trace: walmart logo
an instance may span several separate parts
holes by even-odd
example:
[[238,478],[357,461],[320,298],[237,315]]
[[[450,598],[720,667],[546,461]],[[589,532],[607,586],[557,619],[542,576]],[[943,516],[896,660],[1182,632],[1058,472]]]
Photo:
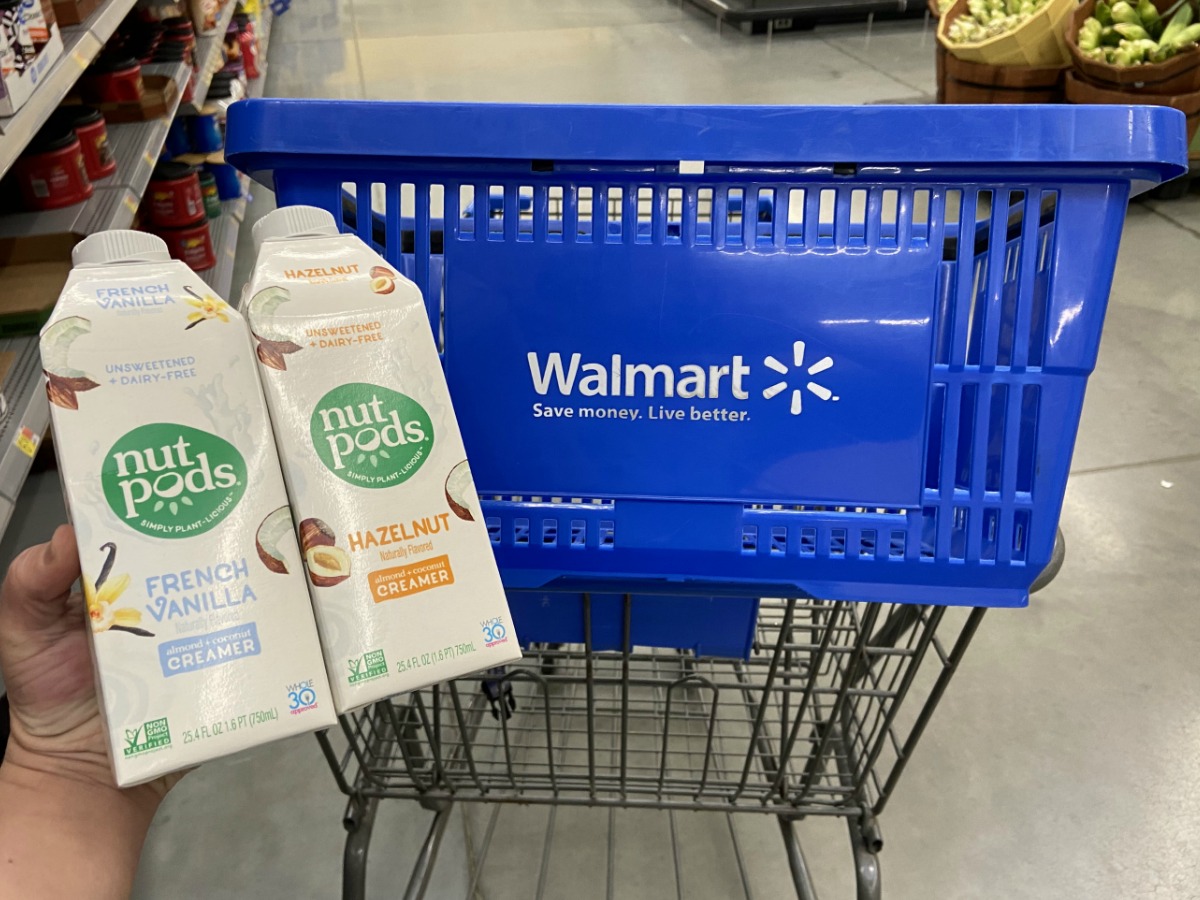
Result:
[[[571,396],[613,398],[666,398],[746,401],[752,397],[752,383],[758,377],[744,355],[732,355],[717,362],[708,360],[677,364],[627,361],[619,352],[600,359],[587,359],[581,353],[554,352],[543,354],[529,351],[527,358],[533,390],[543,397],[553,392],[565,397]],[[802,413],[805,392],[823,401],[838,401],[832,389],[815,379],[835,366],[833,358],[826,355],[806,366],[806,343],[802,339],[793,342],[791,367],[770,354],[761,363],[769,371],[766,378],[774,379],[776,374],[784,377],[760,391],[767,401],[790,390],[790,413],[797,416]]]
[[[785,377],[792,374],[793,369],[799,370],[800,381],[805,381],[804,375],[815,376],[830,370],[834,365],[834,360],[827,355],[805,368],[806,342],[798,340],[793,343],[793,364],[791,368],[773,356],[767,356],[762,363],[768,368]],[[802,387],[793,388],[791,392],[790,413],[795,416],[803,413],[804,389],[822,401],[837,401],[841,398],[834,395],[831,389],[815,381],[810,380]],[[762,395],[764,399],[771,399],[784,393],[789,387],[791,382],[782,379],[763,390]]]

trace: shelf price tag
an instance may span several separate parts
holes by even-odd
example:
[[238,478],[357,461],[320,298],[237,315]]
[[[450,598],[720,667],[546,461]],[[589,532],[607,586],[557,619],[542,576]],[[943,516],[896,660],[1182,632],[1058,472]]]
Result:
[[28,457],[33,458],[36,452],[40,440],[38,435],[28,427],[22,426],[19,430],[14,442],[18,449],[25,453]]

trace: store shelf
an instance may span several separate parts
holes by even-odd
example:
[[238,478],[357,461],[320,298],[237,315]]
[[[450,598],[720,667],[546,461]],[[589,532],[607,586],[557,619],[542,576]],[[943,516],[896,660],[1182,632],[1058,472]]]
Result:
[[65,52],[49,70],[29,101],[14,115],[0,119],[0,176],[4,175],[74,85],[80,76],[134,5],[135,0],[110,0],[82,24],[61,29]]
[[144,122],[108,125],[110,147],[117,162],[117,173],[98,182],[93,197],[77,205],[54,211],[18,213],[0,217],[0,239],[71,233],[86,235],[106,230],[130,227],[164,143],[179,103],[178,99],[188,76],[189,67],[182,63],[146,67],[150,73],[168,75],[177,83],[176,102],[166,116]]
[[210,222],[211,237],[217,261],[213,268],[197,273],[217,295],[236,305],[230,297],[233,278],[238,235],[245,211],[246,201],[244,197],[222,202],[222,215]]
[[5,531],[37,450],[49,427],[49,405],[43,385],[37,337],[30,336],[0,341],[0,351],[12,352],[17,355],[5,378],[3,389],[7,410],[0,422],[0,536]]
[[196,51],[197,65],[197,82],[192,102],[181,106],[180,110],[181,114],[195,114],[203,107],[213,75],[224,66],[224,54],[223,47],[225,34],[234,12],[237,0],[226,0],[219,15],[216,29],[198,38]]
[[261,12],[256,27],[259,43],[258,66],[260,74],[258,78],[250,82],[247,91],[247,97],[257,99],[262,97],[265,89],[268,63],[267,54],[270,36],[274,15],[269,5],[260,5]]

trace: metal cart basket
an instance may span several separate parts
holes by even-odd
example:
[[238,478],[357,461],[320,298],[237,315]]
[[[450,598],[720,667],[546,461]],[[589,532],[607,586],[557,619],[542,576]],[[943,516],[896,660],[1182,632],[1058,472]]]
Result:
[[1009,107],[733,108],[558,107],[271,100],[236,103],[230,110],[226,157],[289,202],[323,206],[414,280],[424,293],[518,635],[529,653],[521,665],[417,692],[343,718],[341,733],[320,738],[348,802],[346,896],[361,897],[373,813],[380,798],[412,798],[439,812],[406,896],[421,897],[451,804],[456,801],[767,813],[779,817],[798,895],[814,896],[792,827],[799,816],[847,816],[863,898],[879,896],[876,821],[987,606],[1019,606],[1055,568],[1057,526],[1087,377],[1094,366],[1128,196],[1184,171],[1184,118],[1163,107]]
[[[494,804],[489,824],[471,863],[466,898],[472,898],[483,871],[503,804],[571,805],[766,814],[777,818],[798,898],[809,900],[817,896],[793,823],[809,815],[847,818],[859,900],[879,900],[882,884],[877,854],[884,844],[877,820],[985,613],[985,609],[787,599],[762,602],[753,653],[747,661],[699,658],[687,653],[632,648],[628,643],[629,602],[625,603],[626,644],[621,651],[596,652],[589,646],[535,646],[518,666],[399,697],[341,718],[342,733],[317,736],[342,791],[348,795],[343,896],[349,900],[365,897],[367,856],[379,800],[388,798],[413,799],[436,813],[403,896],[408,900],[424,897],[453,804],[459,800]],[[544,898],[554,822],[551,810],[537,878],[526,896]],[[676,897],[688,897],[672,818],[673,871]],[[744,896],[753,899],[750,881],[732,824],[730,828]],[[1034,589],[1052,580],[1063,560],[1061,537],[1053,560]],[[614,897],[612,865],[614,838],[610,816],[606,896]]]

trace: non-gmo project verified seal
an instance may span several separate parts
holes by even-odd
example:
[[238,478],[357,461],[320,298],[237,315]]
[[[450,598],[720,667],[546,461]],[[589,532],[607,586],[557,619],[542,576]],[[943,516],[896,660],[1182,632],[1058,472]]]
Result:
[[373,650],[366,653],[361,657],[348,660],[349,673],[348,678],[348,683],[353,684],[386,675],[388,671],[384,655],[382,650]]
[[148,721],[136,729],[125,729],[125,746],[123,750],[123,756],[128,757],[170,745],[171,739],[167,717]]

